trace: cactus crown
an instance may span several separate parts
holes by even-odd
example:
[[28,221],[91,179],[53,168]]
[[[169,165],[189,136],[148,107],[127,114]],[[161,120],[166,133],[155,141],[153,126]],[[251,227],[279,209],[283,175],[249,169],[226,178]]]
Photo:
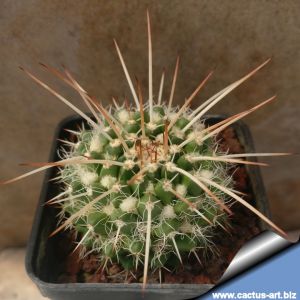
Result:
[[273,223],[248,203],[233,188],[233,181],[226,170],[232,164],[265,165],[242,159],[251,156],[285,155],[287,153],[258,153],[229,155],[220,151],[216,137],[224,129],[233,123],[273,100],[273,97],[245,111],[209,127],[204,126],[202,118],[206,112],[225,97],[229,93],[267,64],[268,60],[240,79],[210,98],[193,111],[188,106],[212,74],[212,72],[203,80],[181,107],[172,107],[173,98],[179,63],[177,58],[170,96],[167,102],[162,101],[164,73],[162,77],[157,99],[154,101],[152,86],[152,45],[149,15],[147,13],[149,56],[149,94],[148,101],[144,101],[139,83],[135,89],[117,43],[114,43],[131,90],[135,105],[124,104],[120,106],[114,99],[114,106],[106,108],[86,92],[66,69],[62,72],[48,66],[42,65],[77,91],[93,114],[92,119],[51,88],[28,71],[23,69],[31,78],[83,117],[89,123],[89,128],[82,127],[79,131],[70,131],[78,138],[76,143],[65,141],[68,148],[60,152],[62,160],[52,163],[46,163],[37,169],[2,183],[9,183],[54,166],[60,166],[60,172],[57,179],[62,183],[63,191],[47,203],[61,206],[60,223],[52,235],[68,227],[78,233],[78,247],[81,246],[82,254],[97,253],[104,266],[109,262],[119,262],[126,270],[132,270],[142,265],[144,269],[144,287],[146,283],[148,269],[172,268],[177,262],[182,262],[183,255],[194,254],[199,261],[198,249],[210,250],[213,246],[211,238],[217,228],[226,229],[227,216],[231,213],[229,202],[238,201],[251,210],[281,234],[286,234]]

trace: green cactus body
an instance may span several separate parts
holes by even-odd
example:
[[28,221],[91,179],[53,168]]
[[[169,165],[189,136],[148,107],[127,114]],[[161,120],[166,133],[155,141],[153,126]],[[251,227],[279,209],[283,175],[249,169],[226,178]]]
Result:
[[[178,118],[172,129],[168,133],[166,143],[165,130],[178,110],[174,109],[168,114],[166,105],[154,106],[150,122],[149,105],[144,112],[144,124],[142,124],[140,111],[132,107],[115,109],[110,108],[111,118],[116,121],[118,134],[103,118],[103,125],[95,129],[82,129],[77,136],[78,140],[68,153],[68,158],[84,157],[80,165],[68,165],[61,169],[61,180],[65,185],[67,195],[62,203],[63,219],[68,219],[77,213],[76,217],[69,224],[72,229],[78,232],[80,244],[87,253],[94,252],[99,254],[99,260],[107,260],[119,263],[126,269],[134,268],[144,263],[147,225],[150,221],[149,267],[155,269],[170,265],[170,260],[174,260],[174,255],[180,263],[182,256],[201,249],[208,250],[209,241],[218,226],[222,226],[227,220],[226,215],[218,205],[192,178],[206,178],[225,183],[229,189],[232,185],[231,177],[226,174],[227,165],[223,163],[198,159],[206,155],[217,156],[217,145],[213,137],[209,142],[201,143],[204,127],[201,121],[195,123],[187,133],[182,130],[191,121],[190,112],[186,112]],[[215,192],[221,203],[226,203],[226,195],[220,191]],[[185,171],[192,175],[191,179],[177,169]],[[150,206],[152,219],[148,221],[148,210]],[[192,140],[185,145],[180,144],[188,139]],[[101,199],[88,206],[97,197]],[[120,139],[127,144],[126,150]],[[100,198],[103,193],[108,193],[106,197]],[[109,138],[105,137],[102,132],[108,133]]]

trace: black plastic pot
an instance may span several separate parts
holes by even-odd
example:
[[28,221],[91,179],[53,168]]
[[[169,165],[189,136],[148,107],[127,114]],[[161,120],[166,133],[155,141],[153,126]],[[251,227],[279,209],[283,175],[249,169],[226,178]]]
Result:
[[[174,300],[179,299],[187,299],[198,296],[206,292],[214,286],[207,284],[148,284],[144,294],[142,293],[141,284],[134,283],[128,284],[88,283],[56,283],[58,275],[62,270],[62,258],[57,251],[57,245],[61,238],[59,235],[52,238],[48,238],[49,234],[55,229],[57,209],[44,205],[47,199],[54,197],[58,192],[59,187],[53,181],[48,181],[55,176],[56,170],[53,168],[47,171],[45,177],[39,202],[37,208],[31,234],[28,243],[26,259],[26,269],[29,276],[36,284],[40,290],[43,296],[58,300],[63,299],[77,300],[82,299],[88,300],[109,299],[142,299],[170,299]],[[256,167],[251,167],[248,172],[253,193],[256,207],[266,215],[269,215],[265,193],[259,169]],[[49,161],[54,161],[58,160],[57,149],[62,145],[57,139],[63,139],[67,137],[67,132],[62,129],[75,129],[84,121],[79,117],[69,117],[61,122],[58,127],[55,135]],[[246,152],[254,152],[254,148],[252,138],[246,124],[239,122],[234,125],[234,127],[238,138]],[[218,116],[207,116],[206,122],[211,125],[225,118]],[[261,230],[266,228],[261,224]]]

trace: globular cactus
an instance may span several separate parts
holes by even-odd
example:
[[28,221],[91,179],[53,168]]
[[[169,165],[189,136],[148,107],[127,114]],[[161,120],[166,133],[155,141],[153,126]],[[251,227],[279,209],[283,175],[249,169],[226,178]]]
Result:
[[229,155],[220,151],[217,137],[220,132],[233,123],[273,100],[273,97],[243,112],[228,118],[212,126],[205,126],[203,120],[205,114],[229,93],[267,64],[268,60],[239,80],[231,84],[193,110],[189,107],[192,101],[212,74],[212,71],[207,76],[186,100],[182,107],[172,107],[173,99],[179,63],[177,59],[170,95],[167,102],[162,100],[164,73],[162,77],[157,98],[154,102],[152,83],[152,45],[149,15],[147,13],[149,56],[149,90],[148,101],[144,101],[140,85],[134,86],[117,43],[115,45],[132,94],[134,105],[126,103],[120,105],[114,99],[114,105],[106,108],[86,92],[66,69],[62,72],[48,66],[42,65],[59,77],[66,83],[79,92],[94,117],[92,119],[31,73],[23,69],[30,77],[74,110],[87,121],[88,125],[77,131],[70,131],[77,138],[76,142],[65,141],[68,148],[61,151],[62,160],[52,163],[46,163],[40,168],[5,182],[9,183],[54,166],[60,166],[60,171],[57,178],[63,187],[62,192],[47,203],[61,206],[59,226],[52,235],[68,227],[77,233],[78,243],[82,250],[82,254],[95,253],[99,255],[99,261],[104,267],[111,262],[120,263],[126,270],[133,270],[140,266],[144,266],[144,285],[146,284],[148,268],[152,270],[165,268],[169,270],[185,256],[192,254],[201,262],[198,249],[206,251],[213,247],[212,238],[217,230],[226,230],[231,203],[236,201],[246,206],[281,234],[286,235],[283,231],[243,199],[239,193],[234,190],[234,183],[227,169],[233,164],[264,165],[242,159],[252,156],[286,155],[286,153],[249,153]]
[[[221,183],[228,188],[232,188],[232,179],[227,173],[226,163],[209,159],[219,155],[215,138],[205,136],[206,129],[202,121],[196,122],[193,126],[189,126],[192,111],[188,111],[179,116],[173,108],[169,113],[166,105],[154,105],[152,113],[147,105],[142,111],[132,107],[119,107],[109,112],[101,108],[109,121],[102,119],[100,128],[84,129],[76,133],[78,140],[65,155],[64,159],[79,159],[82,163],[68,165],[61,169],[59,178],[65,187],[63,199],[55,200],[51,203],[60,203],[62,210],[61,214],[62,220],[67,219],[68,226],[78,232],[80,237],[80,244],[86,251],[99,253],[100,261],[120,262],[125,269],[133,269],[144,262],[145,258],[149,256],[149,267],[154,269],[166,266],[171,259],[174,266],[174,258],[180,262],[182,255],[193,253],[197,256],[197,249],[208,249],[211,245],[211,238],[216,227],[223,227],[227,219],[223,210],[226,202],[226,194],[221,191],[209,189],[202,183],[202,179]],[[114,122],[114,126],[110,126],[110,122]]]

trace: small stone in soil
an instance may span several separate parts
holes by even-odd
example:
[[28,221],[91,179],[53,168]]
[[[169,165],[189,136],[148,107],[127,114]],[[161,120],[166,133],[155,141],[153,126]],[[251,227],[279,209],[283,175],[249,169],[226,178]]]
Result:
[[87,259],[83,260],[82,269],[85,272],[92,273],[90,272],[95,272],[99,267],[99,260],[96,255],[89,255],[89,257]]
[[107,272],[108,276],[112,276],[119,273],[120,271],[121,273],[121,269],[119,265],[115,264],[113,264],[108,270]]

